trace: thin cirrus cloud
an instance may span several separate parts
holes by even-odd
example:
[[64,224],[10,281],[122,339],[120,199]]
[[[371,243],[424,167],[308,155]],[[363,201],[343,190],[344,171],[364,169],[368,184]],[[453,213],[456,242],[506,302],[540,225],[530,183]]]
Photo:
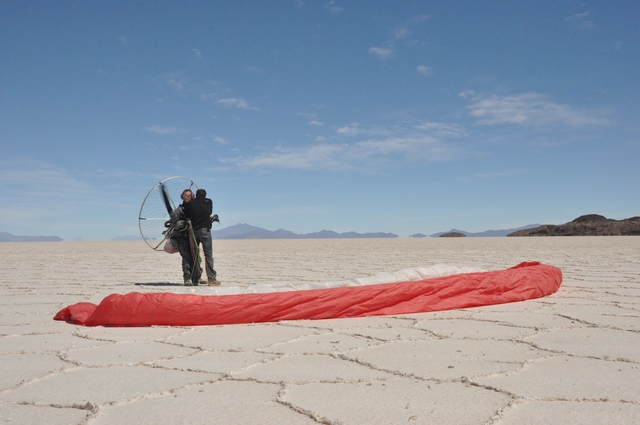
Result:
[[393,52],[390,48],[378,47],[370,47],[369,52],[380,59],[384,60],[387,59],[391,58],[393,56]]
[[[369,48],[368,52],[373,55],[382,60],[386,60],[394,57],[396,48],[400,48],[415,45],[416,40],[411,40],[414,29],[426,21],[430,17],[427,15],[421,15],[413,18],[402,26],[394,31],[392,38],[383,43],[383,47],[378,47],[374,46]],[[423,66],[419,66],[417,71],[429,76],[430,68]]]
[[[8,161],[0,161],[0,192],[6,197],[12,197],[11,208],[0,207],[0,223],[9,223],[13,226],[19,226],[33,224],[34,220],[41,221],[50,220],[52,216],[61,215],[63,211],[77,210],[80,201],[85,208],[104,203],[102,190],[82,179],[75,177],[66,169],[38,160],[26,159],[18,162]],[[26,192],[30,196],[22,196]]]
[[352,123],[339,128],[335,131],[340,135],[353,136],[355,136],[364,132],[365,130],[357,123]]
[[339,5],[333,0],[332,0],[327,4],[324,6],[333,13],[335,14],[339,14],[343,12],[343,7]]
[[[84,195],[90,191],[90,185],[83,181],[74,179],[66,169],[54,166],[48,163],[37,160],[28,160],[23,162],[17,167],[8,161],[0,162],[0,186],[12,187],[16,187],[36,198],[56,196],[66,196],[73,197],[81,191]],[[56,187],[55,195],[51,190],[51,187]]]
[[189,84],[187,80],[181,76],[173,73],[169,73],[171,74],[166,74],[159,77],[158,78],[159,81],[164,82],[164,84],[170,87],[174,90],[179,92],[186,88]]
[[409,29],[405,28],[399,28],[394,34],[394,38],[398,40],[406,38],[410,35],[411,31]]
[[[344,126],[340,127],[335,130],[338,136],[347,136],[351,137],[361,135],[366,135],[372,137],[388,137],[393,135],[394,131],[389,129],[382,126],[370,127],[364,127],[359,123],[355,122]],[[396,132],[401,130],[395,129]]]
[[436,137],[443,138],[448,137],[452,138],[456,138],[467,137],[468,135],[465,129],[461,126],[457,124],[452,123],[430,122],[425,122],[414,126],[415,129],[426,131],[430,134]]
[[514,95],[480,95],[470,90],[460,93],[460,98],[469,98],[471,102],[468,108],[472,116],[476,118],[478,123],[483,125],[512,124],[526,126],[539,126],[561,124],[573,126],[594,125],[602,125],[610,123],[607,119],[597,116],[594,112],[578,109],[567,105],[554,102],[544,95],[536,93],[526,93]]
[[433,69],[429,67],[423,65],[419,65],[416,69],[418,73],[423,74],[421,75],[428,76],[433,75]]
[[573,22],[578,29],[589,30],[596,28],[593,21],[587,18],[590,16],[590,12],[587,11],[582,13],[576,14],[569,16],[564,19],[565,22]]
[[224,99],[221,99],[215,102],[225,107],[229,108],[233,108],[249,110],[259,110],[259,108],[253,107],[248,104],[244,99],[238,98],[228,98]]
[[[352,124],[336,130],[337,137],[350,137],[360,134],[366,134],[367,139],[349,143],[327,143],[324,138],[318,144],[300,147],[288,147],[278,146],[270,152],[265,152],[254,157],[244,157],[225,160],[224,162],[233,162],[243,167],[262,168],[314,169],[336,170],[355,169],[373,164],[401,162],[417,160],[438,161],[453,159],[459,152],[455,144],[444,142],[445,138],[459,138],[466,134],[463,130],[454,125],[439,123],[424,123],[395,131],[378,128],[367,129]],[[339,131],[345,129],[358,129],[354,132]]]
[[590,14],[590,13],[591,12],[587,11],[582,13],[572,15],[565,18],[565,21],[578,20],[582,20],[587,18]]
[[150,127],[144,127],[144,131],[145,130],[151,133],[163,135],[170,134],[182,134],[187,133],[187,131],[173,126],[167,126],[155,125]]
[[442,142],[439,138],[424,134],[416,134],[414,135],[390,137],[379,140],[367,140],[356,143],[352,148],[352,155],[361,159],[381,156],[400,155],[414,159],[421,159],[434,161],[451,159],[452,153],[450,147]]
[[244,158],[229,160],[237,163],[241,166],[250,167],[283,168],[294,169],[326,168],[335,169],[341,169],[346,168],[347,164],[344,160],[343,156],[346,146],[337,144],[326,144],[324,143],[301,148],[288,148],[280,146],[276,147],[273,152],[265,153],[252,158]]

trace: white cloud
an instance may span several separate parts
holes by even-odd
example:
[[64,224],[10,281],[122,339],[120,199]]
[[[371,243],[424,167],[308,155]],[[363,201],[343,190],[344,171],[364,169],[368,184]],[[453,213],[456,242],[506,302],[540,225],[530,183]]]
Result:
[[465,98],[473,97],[476,93],[475,91],[471,90],[465,90],[459,93],[460,98],[461,97],[467,99]]
[[221,99],[216,102],[226,106],[234,107],[238,108],[245,109],[249,107],[246,101],[242,99],[234,98],[228,98],[226,99]]
[[323,122],[315,120],[313,120],[308,123],[309,125],[318,126],[322,126],[323,124]]
[[595,24],[590,20],[586,20],[582,22],[581,22],[578,27],[579,29],[590,30],[594,29],[595,28]]
[[576,14],[569,16],[564,19],[565,22],[574,22],[577,28],[585,30],[591,30],[595,28],[595,24],[590,20],[585,18],[589,17],[591,12],[587,11],[585,12]]
[[308,169],[328,169],[337,170],[371,166],[373,164],[392,163],[398,161],[412,161],[421,160],[430,161],[449,160],[459,153],[455,144],[445,143],[444,138],[458,138],[467,134],[455,125],[440,123],[423,123],[423,124],[400,128],[394,130],[378,128],[366,129],[356,124],[341,128],[343,134],[353,135],[366,134],[367,139],[356,141],[352,143],[327,143],[324,137],[317,137],[318,144],[300,147],[287,147],[279,146],[271,151],[249,158],[241,157],[224,161],[233,162],[245,167],[262,167]]
[[586,18],[586,17],[590,15],[590,12],[588,11],[585,12],[576,14],[569,16],[565,18],[565,21],[577,20],[581,20]]
[[413,25],[420,24],[427,21],[430,17],[431,16],[426,14],[424,15],[420,15],[416,16],[410,20],[411,24]]
[[[19,164],[6,162],[0,162],[0,186],[12,186],[19,187],[21,192],[25,190],[29,197],[36,198],[50,194],[50,188],[55,187],[57,192],[67,194],[72,197],[74,193],[79,191],[85,193],[90,191],[90,186],[86,183],[71,177],[66,169],[59,167],[37,160],[27,160]],[[35,194],[32,191],[35,186],[42,188],[42,192]]]
[[[83,209],[91,203],[95,203],[100,195],[98,190],[85,181],[72,176],[67,169],[41,161],[28,159],[26,160],[0,161],[0,198],[12,200],[0,208],[0,229],[16,234],[32,234],[48,222],[56,221],[56,217],[65,215],[69,216],[69,211],[77,211],[78,203],[83,202]],[[40,234],[54,234],[48,230]],[[28,229],[22,232],[21,228]]]
[[259,108],[253,107],[248,104],[244,99],[238,98],[228,98],[226,99],[221,99],[216,102],[226,107],[232,107],[240,109],[253,110],[259,110]]
[[120,36],[119,39],[120,43],[125,46],[127,46],[128,45],[128,41],[126,36]]
[[341,135],[352,136],[358,135],[364,131],[359,125],[358,123],[354,123],[341,127],[336,130],[337,133]]
[[369,50],[370,53],[374,55],[383,60],[390,58],[393,54],[393,52],[390,48],[372,47]]
[[420,15],[412,18],[408,21],[406,25],[396,30],[393,36],[396,40],[400,40],[408,38],[412,33],[414,28],[420,25],[429,19],[429,15]]
[[240,165],[252,167],[298,168],[344,168],[346,164],[341,159],[345,150],[345,145],[331,144],[320,144],[302,148],[286,148],[280,147],[276,148],[274,152],[260,155],[250,159],[237,161]]
[[171,87],[177,91],[181,91],[188,85],[188,81],[182,77],[175,74],[167,74],[160,77],[159,76],[159,80],[164,81],[165,84]]
[[393,137],[380,140],[369,140],[358,142],[354,144],[321,143],[316,145],[299,148],[289,148],[279,147],[272,152],[262,154],[252,158],[243,158],[231,160],[241,166],[252,167],[288,168],[303,169],[350,169],[370,163],[391,162],[400,156],[410,160],[428,160],[432,161],[452,159],[454,150],[434,137],[423,135],[421,136]]
[[516,95],[488,95],[477,95],[471,91],[460,93],[463,98],[471,97],[471,104],[467,107],[471,110],[471,115],[477,118],[479,124],[489,125],[502,124],[513,124],[529,126],[536,126],[558,124],[577,126],[600,124],[607,124],[609,120],[597,116],[592,112],[574,108],[568,105],[559,104],[549,100],[546,96],[535,93],[527,93]]
[[361,135],[365,135],[373,137],[386,137],[393,133],[393,132],[386,128],[381,126],[371,127],[366,128],[362,126],[358,123],[355,122],[336,129],[336,134],[339,136],[347,136],[351,137]]
[[441,143],[439,139],[428,135],[421,134],[401,137],[391,137],[380,140],[369,140],[356,143],[353,147],[351,153],[357,157],[386,156],[392,154],[403,154],[415,158],[419,157],[434,160],[449,159],[448,149]]
[[430,122],[426,122],[413,126],[417,129],[422,130],[436,136],[441,138],[448,137],[459,138],[469,136],[465,130],[462,126],[456,124],[446,123]]
[[[382,43],[382,47],[378,47],[374,46],[369,48],[368,52],[382,60],[390,59],[400,52],[404,51],[404,49],[409,48],[422,44],[419,39],[414,36],[418,26],[422,25],[430,17],[427,15],[421,15],[412,18],[395,29],[391,38]],[[428,68],[424,67],[426,69],[418,72],[425,72]]]
[[201,52],[197,49],[193,49],[193,52],[197,61],[201,61],[202,60],[202,56]]
[[343,10],[343,8],[337,4],[334,0],[330,0],[325,6],[325,8],[329,9],[332,13],[338,14],[342,12]]
[[214,142],[218,143],[219,144],[223,145],[228,143],[228,141],[222,137],[215,135],[213,137]]
[[428,76],[433,75],[433,70],[431,67],[423,66],[425,65],[420,65],[418,66],[417,67],[417,72],[418,72],[423,75]]
[[155,126],[148,127],[144,127],[144,131],[145,130],[151,133],[159,134],[163,135],[168,134],[180,134],[187,133],[187,131],[186,130],[171,126],[167,126],[153,125]]
[[408,37],[411,31],[409,29],[405,28],[400,28],[402,29],[397,30],[394,35],[394,38],[399,40]]

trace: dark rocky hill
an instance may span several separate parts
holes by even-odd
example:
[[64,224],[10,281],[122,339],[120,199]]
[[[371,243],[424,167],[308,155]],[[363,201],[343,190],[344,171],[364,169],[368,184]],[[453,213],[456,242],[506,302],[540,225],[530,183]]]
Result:
[[617,236],[640,235],[640,216],[633,217],[621,220],[609,219],[601,215],[595,214],[582,215],[571,222],[560,225],[542,225],[536,228],[520,230],[509,234],[506,236]]
[[453,238],[460,237],[466,237],[467,235],[463,233],[457,232],[450,232],[448,233],[444,233],[439,236],[440,237],[449,237]]

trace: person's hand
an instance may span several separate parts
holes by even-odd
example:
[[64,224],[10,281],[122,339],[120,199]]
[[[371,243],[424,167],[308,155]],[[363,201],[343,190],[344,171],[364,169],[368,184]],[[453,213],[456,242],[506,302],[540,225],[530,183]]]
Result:
[[217,223],[221,222],[219,220],[219,216],[216,214],[210,217],[212,223],[213,222],[219,222]]

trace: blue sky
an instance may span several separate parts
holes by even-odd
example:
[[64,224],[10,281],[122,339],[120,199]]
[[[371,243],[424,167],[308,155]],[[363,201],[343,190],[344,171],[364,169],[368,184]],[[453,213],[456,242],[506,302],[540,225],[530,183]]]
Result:
[[429,234],[454,228],[474,232],[540,223],[565,223],[583,214],[596,213],[617,219],[640,215],[640,25],[639,1],[312,1],[59,1],[4,1],[0,5],[0,230],[19,235],[56,235],[66,239],[98,240],[138,233],[137,219],[141,202],[154,184],[168,176],[186,176],[207,190],[224,227],[244,222],[272,230],[282,228],[302,234],[322,230]]

